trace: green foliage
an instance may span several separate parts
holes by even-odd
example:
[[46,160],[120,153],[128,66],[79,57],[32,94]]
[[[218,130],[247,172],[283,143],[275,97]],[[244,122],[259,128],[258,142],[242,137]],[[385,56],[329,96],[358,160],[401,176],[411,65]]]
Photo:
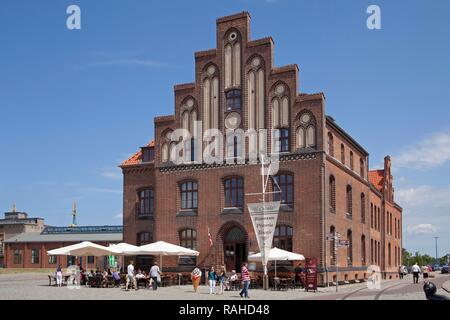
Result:
[[[436,259],[433,257],[427,254],[422,255],[420,252],[415,252],[413,255],[410,251],[409,253],[404,247],[402,250],[403,262],[402,260],[403,265],[410,266],[416,263],[420,266],[428,265],[430,264],[434,264]],[[438,259],[440,264],[446,264],[447,262],[447,255],[444,256]]]

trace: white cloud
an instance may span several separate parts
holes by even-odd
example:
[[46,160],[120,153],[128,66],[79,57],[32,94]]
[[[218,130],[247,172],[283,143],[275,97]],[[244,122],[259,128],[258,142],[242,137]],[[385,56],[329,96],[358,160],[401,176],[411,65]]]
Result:
[[393,162],[395,166],[400,168],[423,169],[427,169],[437,167],[444,164],[450,160],[450,132],[440,132],[419,141],[414,145],[404,148],[402,152],[398,155],[393,157]]
[[119,170],[115,171],[104,171],[100,173],[100,177],[101,176],[108,179],[119,180],[122,178],[122,175]]
[[113,217],[116,219],[122,219],[123,217],[123,213],[118,213],[120,214],[117,214]]
[[431,234],[435,234],[437,232],[438,228],[435,226],[431,224],[416,224],[418,225],[411,226],[407,228],[408,233],[411,235]]
[[449,210],[446,212],[450,212],[450,187],[442,188],[437,188],[427,185],[418,185],[420,186],[401,188],[397,189],[395,194],[397,202],[407,208],[416,209],[419,207],[430,208],[446,208]]

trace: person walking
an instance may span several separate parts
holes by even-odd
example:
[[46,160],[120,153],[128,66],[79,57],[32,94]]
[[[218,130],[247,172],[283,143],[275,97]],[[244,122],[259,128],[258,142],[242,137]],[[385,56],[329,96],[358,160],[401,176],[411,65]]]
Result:
[[413,284],[414,284],[418,283],[419,275],[419,274],[421,271],[420,267],[418,266],[417,262],[412,266],[412,270],[411,268],[413,275]]
[[158,286],[158,282],[160,282],[160,278],[161,272],[157,263],[156,261],[152,267],[151,266],[150,272],[150,276],[152,280],[152,286],[153,290],[157,290]]
[[403,267],[401,264],[398,269],[399,278],[402,279],[403,279],[403,275],[404,275],[403,271]]
[[220,294],[222,294],[223,296],[224,290],[224,286],[226,278],[225,271],[225,266],[222,266],[218,274],[218,280],[220,287]]
[[213,266],[209,269],[211,270],[208,272],[209,292],[209,294],[213,294],[215,289],[217,277],[217,275]]
[[243,284],[243,288],[241,292],[240,291],[240,296],[244,298],[250,298],[248,294],[248,290],[250,282],[250,278],[249,273],[246,262],[245,261],[242,265],[241,272],[241,277]]
[[192,271],[191,276],[191,278],[194,290],[194,292],[197,292],[198,286],[199,286],[202,274],[201,270],[197,267]]
[[130,283],[131,282],[135,289],[136,290],[138,290],[135,275],[133,261],[130,261],[130,263],[127,268],[127,279],[125,289],[127,291],[129,291],[128,287]]
[[59,264],[56,270],[56,282],[58,287],[61,287],[62,285],[62,269],[60,264]]

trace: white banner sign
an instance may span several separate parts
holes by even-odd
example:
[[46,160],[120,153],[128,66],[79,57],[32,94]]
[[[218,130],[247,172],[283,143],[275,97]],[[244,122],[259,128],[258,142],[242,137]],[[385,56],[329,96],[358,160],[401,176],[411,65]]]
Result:
[[263,265],[267,265],[270,249],[272,248],[272,244],[274,233],[276,226],[280,204],[279,200],[278,202],[252,203],[248,204],[249,211],[257,239],[262,258]]

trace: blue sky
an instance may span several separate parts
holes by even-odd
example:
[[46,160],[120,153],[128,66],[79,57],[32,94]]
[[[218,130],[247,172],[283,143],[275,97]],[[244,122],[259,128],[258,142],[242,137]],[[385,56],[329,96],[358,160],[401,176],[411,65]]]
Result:
[[[254,39],[271,35],[275,42],[275,64],[279,66],[294,63],[299,64],[300,92],[325,92],[328,113],[369,151],[371,168],[379,166],[387,153],[393,157],[397,201],[404,207],[404,245],[407,249],[434,254],[434,236],[439,236],[439,255],[450,252],[450,128],[449,124],[450,46],[449,2],[445,0],[427,1],[305,1],[272,0],[166,1],[61,0],[43,1],[3,0],[0,6],[0,211],[8,211],[13,203],[31,215],[45,217],[47,224],[64,225],[70,223],[71,202],[77,201],[79,210],[78,224],[120,224],[122,207],[122,177],[117,165],[153,137],[153,116],[173,113],[173,84],[194,81],[194,52],[215,47],[215,18],[242,11],[249,11],[252,18],[251,32]],[[68,30],[66,9],[71,3],[81,6],[82,30]],[[367,30],[367,8],[372,3],[381,7],[382,30]]]

